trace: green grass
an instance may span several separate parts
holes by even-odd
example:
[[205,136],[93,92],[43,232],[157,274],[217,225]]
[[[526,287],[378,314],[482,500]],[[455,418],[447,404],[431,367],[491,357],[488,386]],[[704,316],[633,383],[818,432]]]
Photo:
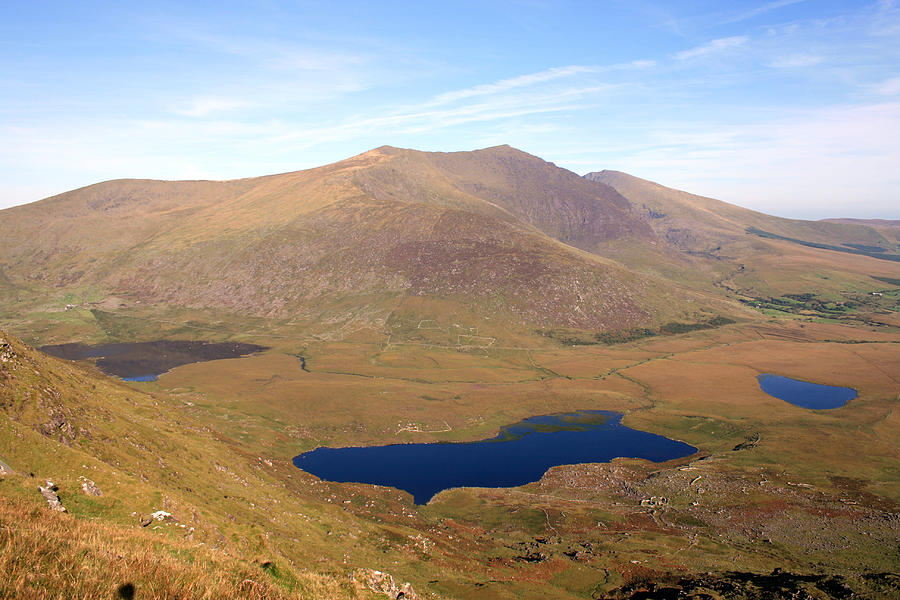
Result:
[[554,330],[550,329],[538,330],[539,334],[567,346],[591,345],[600,344],[611,345],[628,343],[656,336],[673,335],[716,328],[735,323],[734,319],[718,315],[707,320],[696,322],[671,322],[665,323],[656,328],[637,328],[608,332],[596,332],[592,333],[578,330]]
[[879,281],[890,284],[891,285],[900,287],[900,278],[881,277],[877,276],[873,276],[872,278]]
[[839,252],[862,255],[882,260],[895,261],[900,261],[900,255],[879,250],[874,251],[869,247],[858,245],[855,247],[839,246],[831,244],[807,241],[795,238],[783,236],[762,230],[755,227],[748,227],[746,231],[748,233],[762,237],[792,242],[800,245]]

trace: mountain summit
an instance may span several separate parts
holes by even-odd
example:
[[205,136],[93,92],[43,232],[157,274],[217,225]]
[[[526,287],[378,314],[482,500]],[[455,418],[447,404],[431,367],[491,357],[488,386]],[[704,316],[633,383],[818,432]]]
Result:
[[408,298],[429,297],[496,321],[532,326],[562,326],[606,330],[636,327],[677,316],[685,291],[637,274],[592,252],[609,240],[652,240],[656,235],[618,192],[506,145],[472,152],[428,153],[385,146],[337,163],[304,171],[227,182],[123,180],[100,183],[0,213],[0,224],[7,233],[0,242],[4,286],[23,297],[49,290],[93,289],[100,295],[198,309],[220,309],[261,317],[382,323]]
[[[560,327],[599,331],[627,330],[680,320],[696,321],[742,310],[722,297],[723,281],[732,292],[749,285],[748,273],[758,277],[775,255],[803,250],[776,240],[804,240],[812,245],[844,244],[847,250],[878,247],[892,253],[892,241],[870,226],[780,219],[610,171],[581,176],[506,145],[468,152],[431,153],[384,146],[340,162],[308,170],[233,181],[186,181],[116,180],[92,185],[24,206],[1,211],[0,294],[22,310],[36,307],[41,299],[71,295],[96,305],[159,305],[181,310],[226,311],[231,314],[304,322],[319,328],[382,327],[402,313],[422,320],[449,313],[502,330]],[[846,267],[858,275],[879,273],[867,263]]]

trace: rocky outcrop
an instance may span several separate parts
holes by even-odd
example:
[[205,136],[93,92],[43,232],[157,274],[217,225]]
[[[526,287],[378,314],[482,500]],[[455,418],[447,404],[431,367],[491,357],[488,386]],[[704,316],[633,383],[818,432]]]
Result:
[[80,476],[82,490],[86,495],[99,496],[103,495],[102,491],[93,481],[88,479],[83,476]]
[[53,510],[61,512],[67,512],[65,507],[62,504],[57,493],[59,488],[49,479],[45,481],[45,486],[39,486],[39,491],[47,501],[50,508]]
[[147,527],[152,524],[154,520],[161,522],[165,521],[168,522],[173,522],[177,521],[173,518],[172,514],[164,510],[158,510],[148,515],[141,515],[139,518],[140,525],[143,527]]
[[2,337],[0,337],[0,363],[6,363],[12,361],[15,355],[9,343]]
[[[68,416],[62,408],[58,407],[50,407],[46,410],[48,419],[44,422],[35,426],[35,429],[44,436],[56,439],[65,445],[70,446],[78,433],[70,421]],[[56,395],[58,401],[58,392],[52,390]]]
[[[10,343],[2,336],[0,336],[0,382],[9,381],[12,377],[11,370],[15,370],[17,367],[15,359],[16,355]],[[6,403],[0,394],[0,407],[3,407]]]
[[415,593],[410,583],[406,582],[398,586],[394,579],[390,574],[371,569],[361,568],[352,572],[350,576],[351,580],[358,588],[363,589],[367,588],[377,593],[381,593],[386,595],[393,600],[403,599],[404,600],[419,600],[420,597]]

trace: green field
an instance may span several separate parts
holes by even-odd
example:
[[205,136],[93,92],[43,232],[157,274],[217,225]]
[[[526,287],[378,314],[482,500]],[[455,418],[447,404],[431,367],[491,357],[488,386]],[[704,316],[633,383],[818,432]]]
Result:
[[[252,571],[253,564],[279,564],[278,569],[260,570],[260,579],[291,595],[359,594],[344,583],[353,568],[385,570],[422,591],[455,598],[604,597],[639,589],[638,582],[710,572],[765,574],[779,568],[788,573],[838,575],[846,588],[873,595],[888,580],[861,576],[896,571],[900,556],[890,542],[900,531],[882,518],[900,507],[900,430],[897,413],[900,336],[890,331],[837,324],[782,321],[734,324],[613,344],[562,346],[535,334],[535,347],[456,348],[422,342],[316,341],[287,334],[241,338],[273,346],[261,355],[181,366],[152,382],[127,386],[23,349],[25,360],[42,367],[30,390],[64,390],[33,408],[21,393],[8,409],[0,440],[0,455],[19,472],[0,483],[13,511],[41,505],[30,482],[51,476],[73,516],[140,532],[139,546],[158,536],[180,560],[212,544]],[[555,467],[538,482],[514,489],[464,489],[441,492],[427,506],[415,506],[408,494],[376,486],[320,482],[290,465],[292,456],[321,445],[352,445],[484,439],[523,417],[580,409],[623,410],[626,425],[685,441],[701,449],[697,456],[661,465],[621,458],[608,464]],[[755,376],[764,371],[858,390],[860,398],[835,411],[808,411],[772,398],[759,391]],[[76,432],[39,435],[47,407],[57,405]],[[180,520],[144,531],[136,518],[164,508]],[[187,581],[219,563],[189,558],[191,573],[170,585],[192,596]],[[94,501],[77,491],[86,472],[105,492]],[[172,541],[184,536],[183,522],[193,529],[189,542]],[[815,591],[817,583],[803,580],[791,585]],[[644,506],[651,497],[666,497],[664,505]]]

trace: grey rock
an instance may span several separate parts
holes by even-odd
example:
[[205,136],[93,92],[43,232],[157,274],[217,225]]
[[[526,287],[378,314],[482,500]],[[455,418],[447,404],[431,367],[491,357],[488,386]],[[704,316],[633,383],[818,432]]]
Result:
[[362,588],[367,588],[375,592],[384,594],[393,600],[421,600],[410,583],[406,582],[398,586],[394,579],[390,574],[371,569],[361,568],[352,572],[350,576],[352,582]]
[[52,481],[48,479],[45,486],[39,486],[39,491],[47,501],[50,508],[53,510],[61,512],[67,512],[66,509],[62,504],[57,493],[58,487]]

